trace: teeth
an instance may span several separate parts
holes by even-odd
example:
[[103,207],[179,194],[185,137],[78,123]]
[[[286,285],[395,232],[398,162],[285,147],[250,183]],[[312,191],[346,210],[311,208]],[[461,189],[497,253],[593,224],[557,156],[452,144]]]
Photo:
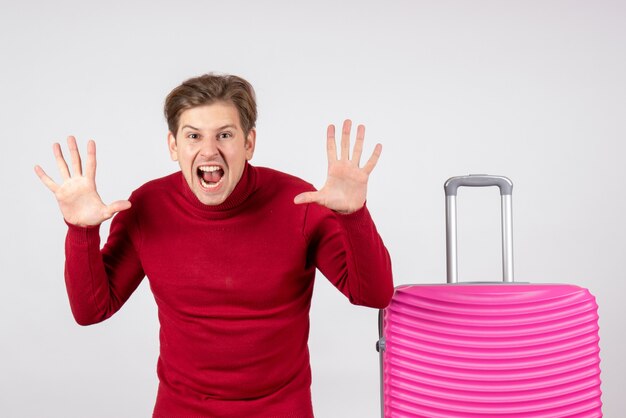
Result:
[[222,169],[218,166],[200,166],[199,169],[200,171],[207,172],[214,172]]

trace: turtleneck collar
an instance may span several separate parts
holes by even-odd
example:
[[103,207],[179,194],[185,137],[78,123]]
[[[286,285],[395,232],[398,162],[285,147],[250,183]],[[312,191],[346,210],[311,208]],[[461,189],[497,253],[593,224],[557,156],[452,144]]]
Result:
[[242,205],[256,188],[256,173],[255,168],[246,162],[241,178],[231,193],[224,202],[217,205],[207,205],[201,202],[195,195],[189,186],[181,172],[180,179],[182,184],[183,196],[191,205],[205,214],[218,216],[221,214],[226,214]]

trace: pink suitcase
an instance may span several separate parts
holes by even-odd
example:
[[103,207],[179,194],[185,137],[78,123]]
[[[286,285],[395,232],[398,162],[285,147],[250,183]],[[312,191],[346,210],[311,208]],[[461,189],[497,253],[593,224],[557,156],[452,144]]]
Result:
[[[512,229],[511,214],[512,182],[501,176],[473,175],[451,178],[446,182],[447,284],[398,286],[390,305],[380,314],[380,339],[377,345],[381,361],[381,401],[383,418],[417,417],[440,418],[514,417],[519,418],[554,417],[602,417],[597,304],[594,297],[585,289],[574,285],[513,283]],[[502,200],[503,283],[457,283],[456,230],[456,193],[459,186],[499,186]]]

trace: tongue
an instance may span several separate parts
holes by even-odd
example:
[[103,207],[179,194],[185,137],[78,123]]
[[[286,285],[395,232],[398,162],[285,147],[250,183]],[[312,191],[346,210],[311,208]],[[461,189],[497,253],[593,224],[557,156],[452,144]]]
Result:
[[218,183],[221,178],[223,174],[223,170],[217,170],[219,171],[209,172],[202,172],[202,176],[204,181],[208,183]]

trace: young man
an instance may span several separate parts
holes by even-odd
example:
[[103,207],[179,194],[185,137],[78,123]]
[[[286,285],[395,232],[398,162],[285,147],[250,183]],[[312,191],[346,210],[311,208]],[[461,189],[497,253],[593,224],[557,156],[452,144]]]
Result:
[[[308,349],[309,311],[316,267],[355,304],[381,308],[388,304],[393,291],[390,258],[365,206],[367,182],[382,150],[378,144],[369,160],[360,168],[365,127],[358,126],[353,153],[349,157],[351,121],[344,122],[337,156],[334,125],[327,128],[328,179],[318,192],[310,184],[287,174],[250,165],[256,142],[256,105],[252,86],[240,77],[209,74],[185,81],[168,95],[165,105],[170,155],[180,165],[180,172],[147,183],[135,191],[128,200],[105,205],[97,194],[95,182],[96,159],[95,142],[89,141],[84,170],[74,137],[68,137],[72,175],[57,143],[53,150],[63,181],[58,185],[38,166],[34,169],[44,184],[55,194],[67,225],[65,278],[72,311],[77,322],[84,325],[102,322],[118,310],[146,276],[157,303],[160,326],[159,386],[154,413],[154,417],[226,417],[309,418],[313,416],[310,391],[311,377]],[[106,244],[100,249],[99,224],[115,215]]]

